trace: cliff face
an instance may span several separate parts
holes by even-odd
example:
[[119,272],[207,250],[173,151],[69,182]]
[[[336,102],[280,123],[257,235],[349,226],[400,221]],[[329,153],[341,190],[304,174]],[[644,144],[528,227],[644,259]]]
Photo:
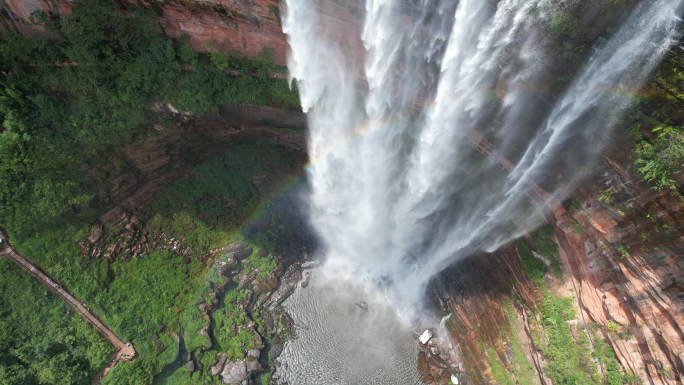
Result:
[[[491,374],[502,366],[517,383],[554,383],[548,374],[549,358],[536,344],[548,342],[550,331],[543,329],[543,290],[549,289],[548,295],[571,299],[576,315],[566,321],[577,344],[586,335],[589,344],[580,348],[597,362],[597,375],[608,381],[608,365],[596,357],[603,343],[611,347],[625,377],[617,383],[638,383],[637,377],[645,384],[683,384],[684,380],[684,202],[673,190],[657,191],[640,180],[635,162],[634,142],[624,128],[613,135],[614,146],[606,150],[591,177],[575,188],[575,194],[565,202],[552,204],[544,214],[546,221],[554,227],[553,236],[563,268],[563,278],[554,277],[548,270],[542,284],[523,274],[523,262],[511,244],[490,255],[476,256],[457,264],[437,278],[434,287],[443,315],[451,314],[445,324],[463,359],[459,369],[467,372],[471,382],[477,384],[501,383],[501,377]],[[679,114],[669,112],[664,119],[672,125],[682,124]],[[674,178],[679,191],[683,183],[681,172]],[[524,352],[524,356],[515,356],[515,345]],[[657,81],[646,91],[652,93]],[[523,368],[533,369],[534,377]]]
[[[684,384],[684,202],[668,192],[657,192],[637,180],[632,154],[633,143],[623,131],[610,152],[603,154],[602,163],[590,179],[579,186],[573,198],[549,208],[546,218],[554,227],[553,237],[559,247],[559,256],[564,268],[564,278],[555,278],[548,272],[543,282],[552,295],[573,299],[577,317],[566,321],[575,339],[586,334],[595,350],[600,338],[610,344],[625,374],[633,373],[646,384]],[[545,293],[540,284],[527,276],[516,248],[510,245],[493,254],[476,256],[462,262],[440,275],[432,286],[443,315],[451,314],[445,324],[461,359],[458,370],[467,373],[471,383],[492,384],[499,381],[497,371],[504,368],[518,384],[553,384],[547,373],[547,359],[536,343],[545,338],[538,318]],[[183,174],[193,165],[216,153],[237,138],[254,135],[299,149],[304,149],[304,136],[262,127],[242,129],[263,120],[262,113],[228,124],[219,117],[209,121],[185,123],[182,129],[160,129],[160,136],[119,150],[113,157],[125,159],[131,168],[114,179],[109,199],[120,208],[134,212],[149,202],[158,186]],[[159,27],[169,36],[190,35],[192,47],[202,52],[213,39],[248,56],[258,55],[264,48],[271,49],[277,65],[286,65],[288,45],[280,27],[277,2],[268,0],[165,1],[149,1],[159,12]],[[29,33],[31,28],[24,23],[30,13],[39,9],[59,15],[70,11],[71,3],[65,0],[7,0],[0,28]],[[294,119],[293,127],[304,124],[301,117],[273,116],[274,120]],[[675,111],[670,116],[675,123],[684,124],[684,118]],[[605,364],[599,363],[599,372],[605,376]],[[185,157],[184,153],[201,154],[193,158]],[[502,98],[505,91],[497,89],[497,97]]]
[[[171,1],[160,0],[146,1],[131,0],[126,2],[152,5],[158,12],[157,20],[161,29],[167,36],[177,38],[184,34],[190,35],[190,45],[196,50],[202,52],[207,51],[207,45],[214,40],[217,49],[225,42],[224,51],[235,50],[248,57],[257,56],[264,48],[270,51],[277,65],[286,66],[288,44],[280,26],[279,6],[276,0],[258,0],[246,2],[239,0],[224,0],[202,1],[189,0]],[[22,33],[29,33],[33,29],[26,22],[32,12],[39,10],[58,15],[70,12],[72,2],[65,0],[7,0],[4,12],[0,12],[0,32],[4,30],[15,29]]]
[[101,200],[114,208],[100,217],[101,222],[114,222],[123,210],[132,213],[138,213],[153,200],[160,187],[173,181],[190,172],[194,166],[208,160],[242,140],[257,137],[270,143],[287,147],[293,150],[305,152],[305,117],[302,112],[290,111],[267,107],[225,105],[221,107],[218,115],[209,115],[202,119],[190,118],[181,114],[166,113],[167,117],[152,125],[157,134],[133,142],[125,146],[117,148],[107,155],[107,160],[114,164],[123,164],[107,176],[91,175],[92,178],[108,178],[109,189],[101,193]]
[[[616,323],[629,334],[630,338],[610,338],[614,350],[622,365],[649,383],[682,383],[684,379],[684,265],[682,266],[684,206],[681,199],[666,192],[654,194],[652,190],[645,189],[625,173],[619,173],[624,169],[606,157],[606,163],[615,168],[603,174],[603,180],[579,190],[578,196],[584,201],[579,210],[572,209],[568,212],[558,206],[554,211],[557,229],[556,237],[567,272],[577,290],[580,307],[588,319],[601,324]],[[606,191],[616,192],[611,202],[597,197]],[[573,219],[580,223],[582,231],[578,234],[571,230]]]
[[[557,204],[549,218],[555,229],[554,234],[564,268],[564,278],[558,279],[546,274],[545,283],[554,295],[573,299],[578,316],[569,322],[576,340],[584,332],[596,347],[599,338],[610,343],[625,374],[633,373],[646,384],[684,384],[684,264],[682,259],[684,238],[682,230],[684,202],[668,192],[657,193],[642,186],[614,161],[605,157],[606,167],[601,175],[579,190],[572,208]],[[524,375],[518,366],[531,365],[535,370],[534,383],[553,384],[546,372],[546,358],[535,345],[533,336],[538,328],[531,320],[539,316],[539,306],[542,298],[540,286],[522,272],[522,264],[514,246],[507,246],[493,254],[473,257],[444,272],[437,281],[436,292],[441,301],[443,314],[451,314],[445,325],[454,341],[462,352],[463,362],[460,369],[467,372],[473,384],[493,384],[498,382],[492,374],[493,367],[499,362],[516,377]],[[515,338],[521,346],[529,362],[517,362],[511,347],[516,345]],[[605,191],[616,191],[610,203],[600,198]]]

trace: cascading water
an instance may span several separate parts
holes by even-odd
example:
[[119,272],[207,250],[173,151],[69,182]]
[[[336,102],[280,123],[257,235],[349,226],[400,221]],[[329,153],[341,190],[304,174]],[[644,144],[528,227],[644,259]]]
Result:
[[[327,247],[328,263],[342,270],[381,279],[414,300],[430,277],[449,264],[479,250],[492,250],[539,224],[539,215],[526,204],[532,181],[540,185],[551,170],[564,173],[564,181],[549,191],[556,198],[565,198],[580,170],[601,148],[610,129],[663,56],[679,38],[681,1],[643,1],[615,35],[599,45],[557,102],[533,88],[550,72],[545,58],[550,42],[543,36],[545,24],[559,12],[558,2],[539,0],[504,0],[497,2],[478,0],[445,1],[427,0],[367,0],[364,9],[362,4],[319,0],[288,0],[284,28],[292,47],[291,74],[298,82],[304,109],[308,111],[310,127],[310,169],[312,221]],[[501,171],[502,165],[472,151],[482,138],[518,164],[508,174]],[[360,26],[359,8],[366,14],[363,30],[354,26],[329,28],[332,13],[355,15]],[[527,117],[533,104],[548,104],[543,119]],[[507,91],[500,107],[496,106],[495,91],[504,81]],[[363,52],[354,51],[354,38],[363,40]],[[523,141],[527,148],[512,148]],[[513,220],[518,229],[509,230]]]
[[[577,53],[562,40],[563,14],[577,2],[544,0],[363,0],[287,0],[283,28],[291,45],[290,72],[298,82],[303,108],[308,113],[309,128],[311,220],[327,251],[322,272],[330,282],[350,277],[382,287],[390,301],[412,307],[419,301],[429,279],[451,263],[480,251],[491,251],[541,224],[537,207],[568,196],[607,142],[609,133],[665,54],[681,38],[684,0],[644,0],[635,5],[630,15],[616,19],[617,32],[598,38],[589,54]],[[564,75],[554,75],[561,54],[568,56]],[[602,17],[589,6],[584,18]],[[539,194],[539,185],[550,194]]]

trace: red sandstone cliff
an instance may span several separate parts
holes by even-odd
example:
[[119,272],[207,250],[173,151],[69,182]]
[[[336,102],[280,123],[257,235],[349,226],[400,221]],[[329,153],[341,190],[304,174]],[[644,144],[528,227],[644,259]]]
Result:
[[[629,151],[619,151],[634,146],[628,141],[617,144],[618,150],[604,156],[602,169],[576,193],[580,207],[555,205],[551,219],[565,272],[563,281],[546,276],[547,283],[556,295],[570,296],[570,288],[576,297],[578,313],[573,330],[578,334],[590,323],[618,325],[620,334],[605,333],[625,371],[638,375],[645,384],[684,384],[684,202],[666,192],[657,194],[635,178]],[[523,274],[520,259],[514,247],[509,246],[492,255],[469,259],[444,275],[437,286],[444,314],[452,313],[446,324],[462,359],[460,370],[468,372],[471,382],[479,384],[494,384],[491,362],[498,359],[520,384],[526,385],[516,371],[520,363],[512,362],[511,339],[515,336],[537,374],[532,383],[553,384],[544,372],[545,358],[532,341],[533,325],[528,321],[541,297],[539,286]],[[161,10],[160,26],[167,35],[177,37],[184,33],[190,34],[193,48],[202,52],[209,41],[227,42],[227,49],[235,49],[249,56],[257,55],[264,48],[271,48],[277,65],[285,65],[288,47],[275,11],[279,5],[273,0],[256,0],[248,3],[238,0],[220,0],[201,2],[189,0],[168,1],[158,0],[149,3]],[[127,180],[124,174],[112,190],[113,201],[132,206],[144,205],[149,195],[167,177],[141,167],[168,164],[173,158],[165,151],[155,151],[160,143],[150,143],[150,151],[143,153],[157,160],[130,158],[130,162],[140,168],[145,178]],[[65,0],[7,0],[1,29],[16,29],[26,34],[31,29],[23,22],[33,10],[42,10],[58,14],[69,12],[72,3]],[[240,136],[232,129],[205,129],[229,142],[231,135]],[[279,140],[290,140],[277,132],[265,131],[260,134]],[[170,143],[188,134],[179,132],[162,138]],[[610,193],[610,199],[601,199],[601,193]],[[525,306],[510,300],[518,297]],[[188,130],[195,137],[200,130]],[[575,220],[582,227],[578,234]],[[187,165],[178,165],[181,173]]]
[[[584,332],[594,341],[598,338],[607,340],[612,347],[624,373],[637,375],[644,384],[684,384],[684,200],[668,191],[656,192],[637,178],[631,147],[635,146],[630,137],[619,132],[618,144],[604,154],[594,176],[580,185],[571,200],[554,203],[546,217],[554,227],[554,236],[564,268],[564,278],[557,279],[546,273],[546,285],[555,296],[573,298],[577,313],[577,319],[570,321],[575,339]],[[470,381],[476,384],[497,384],[492,374],[492,362],[501,362],[516,380],[516,365],[533,365],[536,373],[535,383],[554,384],[545,372],[545,356],[533,345],[534,326],[529,319],[539,315],[535,310],[541,299],[541,287],[522,273],[522,263],[513,246],[507,246],[492,254],[473,257],[456,265],[437,280],[436,291],[444,314],[452,314],[445,324],[455,344],[462,352],[461,370],[467,371]],[[513,332],[522,343],[528,362],[513,362],[510,347]],[[598,327],[598,335],[586,331]],[[677,185],[682,188],[681,172]],[[526,385],[529,379],[517,383]]]
[[[219,43],[226,42],[225,50],[236,50],[249,57],[257,55],[265,48],[270,49],[277,65],[285,66],[289,47],[280,25],[279,14],[279,6],[277,0],[254,0],[250,1],[234,0],[213,0],[205,1],[185,0],[171,1],[159,0],[145,1],[129,0],[128,2],[152,5],[161,12],[157,18],[160,27],[167,36],[178,37],[185,33],[191,37],[190,44],[196,50],[202,52],[207,50],[206,44],[212,41]],[[28,33],[33,28],[26,23],[32,11],[41,10],[58,15],[70,12],[73,3],[67,0],[6,0],[4,9],[0,6],[0,30],[16,29],[22,33]]]

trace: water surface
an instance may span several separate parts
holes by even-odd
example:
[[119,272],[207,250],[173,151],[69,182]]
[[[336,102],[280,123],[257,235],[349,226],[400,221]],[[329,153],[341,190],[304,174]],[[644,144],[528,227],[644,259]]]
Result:
[[[293,318],[298,339],[287,342],[280,357],[276,377],[292,385],[311,385],[340,384],[369,385],[373,384],[414,385],[420,384],[417,368],[417,342],[413,337],[413,331],[405,325],[400,315],[378,296],[371,296],[358,286],[336,282],[319,282],[314,280],[308,287],[298,289],[283,305]],[[364,301],[368,307],[367,312],[355,303]]]

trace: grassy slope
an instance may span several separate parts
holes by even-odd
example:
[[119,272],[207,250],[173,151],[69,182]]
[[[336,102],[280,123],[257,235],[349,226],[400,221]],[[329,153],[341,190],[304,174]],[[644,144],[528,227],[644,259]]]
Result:
[[[122,338],[132,341],[139,355],[133,362],[117,365],[106,379],[107,384],[139,384],[150,383],[154,375],[177,357],[176,340],[165,332],[186,332],[188,350],[196,349],[206,342],[196,334],[200,327],[196,322],[200,314],[196,309],[202,294],[209,289],[205,282],[213,271],[206,269],[201,261],[208,250],[222,247],[233,241],[240,241],[271,249],[276,236],[273,232],[261,233],[249,239],[241,230],[249,215],[265,204],[250,181],[254,173],[285,171],[296,172],[296,155],[288,150],[257,140],[248,140],[195,168],[191,177],[182,179],[161,190],[155,203],[150,205],[147,217],[143,219],[149,232],[163,233],[182,241],[179,248],[189,248],[190,263],[182,263],[181,257],[168,251],[156,251],[142,258],[125,261],[86,260],[77,244],[87,237],[90,226],[86,224],[44,232],[17,243],[18,249],[41,265],[87,303]],[[244,337],[240,335],[219,338],[220,344],[207,354],[229,351],[236,359],[240,354],[236,346]],[[274,256],[260,257],[254,253],[250,258],[250,266],[260,266],[264,275],[275,267]],[[156,332],[166,349],[158,355],[150,337]],[[227,198],[238,204],[234,207],[216,206],[216,198]],[[222,324],[241,320],[222,319],[221,311],[214,323]],[[165,325],[164,332],[157,332],[157,324]],[[227,298],[238,296],[237,292],[228,292]],[[230,300],[222,306],[230,306]]]
[[89,384],[91,378],[106,362],[113,351],[113,347],[57,297],[8,260],[0,260],[0,383],[7,385],[41,384]]

